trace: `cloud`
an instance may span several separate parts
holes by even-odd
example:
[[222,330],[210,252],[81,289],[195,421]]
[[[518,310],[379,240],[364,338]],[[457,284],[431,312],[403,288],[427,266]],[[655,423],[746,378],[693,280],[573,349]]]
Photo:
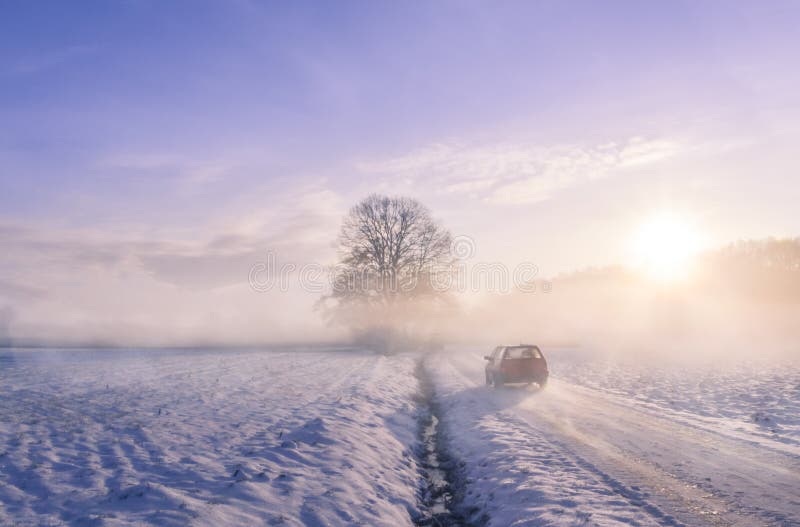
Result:
[[660,162],[678,154],[684,149],[681,143],[665,139],[651,140],[634,137],[620,143],[614,142],[590,146],[566,145],[543,146],[507,143],[472,146],[459,143],[439,143],[415,150],[405,155],[384,160],[363,161],[357,164],[357,169],[364,173],[388,176],[407,180],[412,184],[432,184],[438,193],[467,194],[495,204],[525,204],[551,199],[556,193],[595,179],[607,177],[626,169]]
[[474,193],[493,187],[497,181],[495,178],[486,178],[484,179],[477,179],[459,182],[450,184],[445,187],[445,191],[449,193]]
[[17,302],[39,299],[45,297],[45,291],[41,288],[24,283],[18,283],[12,280],[0,280],[0,301]]
[[641,165],[658,162],[679,154],[682,150],[682,145],[674,141],[660,140],[656,140],[648,141],[642,138],[637,137],[630,140],[619,153],[620,166],[627,167]]
[[69,46],[61,48],[17,57],[15,60],[9,62],[4,70],[6,75],[28,75],[37,73],[66,65],[84,56],[89,55],[95,52],[94,48],[87,46]]
[[97,168],[126,171],[143,175],[166,176],[175,177],[187,184],[199,184],[216,182],[235,172],[242,162],[240,158],[229,155],[215,157],[189,156],[151,152],[149,153],[136,153],[116,154],[102,158],[97,163]]
[[34,337],[51,343],[80,343],[93,342],[159,345],[206,343],[247,343],[294,339],[324,338],[331,333],[320,318],[308,319],[318,295],[301,290],[295,278],[288,292],[255,293],[248,284],[250,268],[272,252],[278,264],[328,263],[343,209],[337,194],[320,187],[307,187],[271,196],[270,205],[216,219],[198,229],[178,230],[145,224],[139,228],[66,228],[49,225],[0,223],[0,245],[5,253],[0,263],[0,309],[13,305],[13,312],[3,311],[0,338],[14,340]]
[[102,230],[38,229],[16,224],[0,224],[0,243],[4,248],[5,256],[0,268],[0,295],[33,297],[42,296],[42,288],[35,286],[39,279],[65,274],[77,279],[97,271],[122,273],[138,269],[167,284],[198,289],[212,289],[237,284],[246,284],[249,268],[271,250],[282,259],[302,262],[321,260],[325,257],[335,236],[342,209],[334,208],[339,202],[338,195],[326,190],[289,192],[276,200],[283,204],[240,215],[208,229],[208,234],[201,238],[178,238],[167,232],[149,234]]

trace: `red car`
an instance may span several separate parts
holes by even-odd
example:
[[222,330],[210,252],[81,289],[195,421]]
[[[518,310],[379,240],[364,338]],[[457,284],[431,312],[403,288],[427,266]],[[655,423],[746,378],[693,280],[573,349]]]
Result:
[[488,363],[485,368],[486,384],[490,386],[501,386],[505,384],[521,383],[530,384],[536,381],[542,388],[546,385],[549,374],[547,362],[537,345],[520,345],[514,346],[498,346],[491,355],[483,357]]

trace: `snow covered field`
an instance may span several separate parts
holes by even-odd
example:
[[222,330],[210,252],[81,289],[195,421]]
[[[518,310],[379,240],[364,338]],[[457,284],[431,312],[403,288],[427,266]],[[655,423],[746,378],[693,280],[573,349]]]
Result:
[[800,445],[800,362],[759,357],[756,353],[751,359],[715,360],[702,360],[690,364],[668,361],[654,365],[636,361],[634,357],[598,358],[585,351],[563,349],[554,351],[554,374],[566,381],[600,391],[643,409],[668,414],[676,420],[757,441],[774,448],[781,448],[780,443],[795,446]]
[[[573,350],[546,350],[552,373],[549,387],[488,389],[483,384],[483,349],[452,349],[438,354],[386,356],[351,350],[289,349],[264,351],[194,350],[1,351],[0,361],[0,526],[210,525],[409,526],[425,515],[425,472],[432,457],[441,461],[449,476],[455,515],[474,525],[507,526],[800,526],[800,368],[792,364],[731,363],[722,368],[644,367],[633,361],[603,359]],[[440,419],[436,454],[426,453],[419,438],[428,408]]]
[[410,448],[416,439],[414,359],[407,357],[384,357],[358,352],[116,351],[54,352],[30,351],[0,352],[0,526],[115,525],[382,525],[393,526],[412,525],[411,514],[415,514],[420,475]]

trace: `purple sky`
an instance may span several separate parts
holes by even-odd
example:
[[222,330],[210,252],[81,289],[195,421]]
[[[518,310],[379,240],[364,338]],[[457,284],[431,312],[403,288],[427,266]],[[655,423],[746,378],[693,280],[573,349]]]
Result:
[[280,338],[319,322],[309,309],[311,294],[255,295],[246,286],[247,267],[271,249],[286,261],[330,263],[339,220],[353,202],[373,191],[418,196],[455,234],[472,236],[480,259],[506,263],[535,262],[545,274],[625,260],[629,237],[647,217],[667,209],[689,217],[712,246],[743,237],[800,235],[797,143],[800,138],[800,5],[796,2],[330,2],[128,2],[3,2],[0,8],[0,232],[4,254],[0,264],[0,333],[111,336],[156,332],[176,342],[196,334],[197,327],[220,327]]

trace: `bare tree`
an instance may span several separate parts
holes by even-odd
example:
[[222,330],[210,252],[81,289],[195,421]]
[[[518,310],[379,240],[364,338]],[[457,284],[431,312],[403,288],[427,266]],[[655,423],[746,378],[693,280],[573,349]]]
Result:
[[384,325],[389,323],[388,319],[409,311],[409,306],[415,305],[415,309],[427,309],[434,303],[445,299],[446,295],[434,284],[434,279],[450,272],[453,261],[451,250],[452,235],[434,220],[426,207],[416,200],[405,197],[391,197],[373,194],[352,207],[342,224],[339,240],[339,263],[335,271],[333,291],[321,300],[329,317],[364,329],[370,322],[374,327],[376,318]]

